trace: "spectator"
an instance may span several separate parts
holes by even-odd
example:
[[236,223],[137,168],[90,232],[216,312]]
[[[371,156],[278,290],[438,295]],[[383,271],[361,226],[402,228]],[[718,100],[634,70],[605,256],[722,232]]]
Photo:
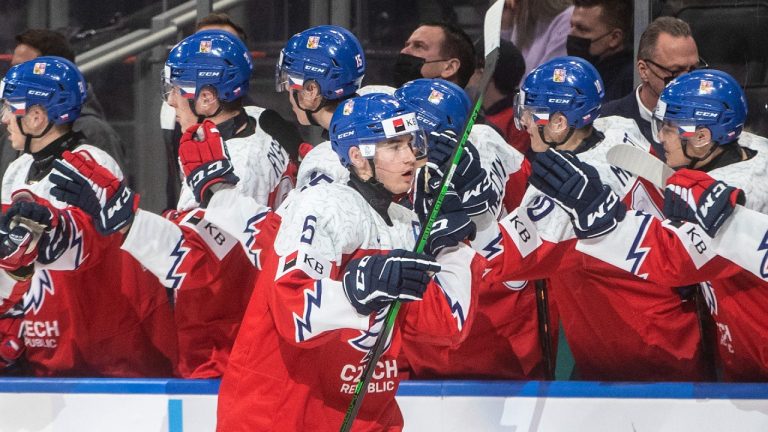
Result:
[[[126,151],[126,147],[115,130],[106,122],[103,108],[93,91],[92,85],[88,84],[86,100],[82,108],[80,116],[73,124],[73,131],[82,133],[87,138],[87,142],[105,151],[117,161],[130,180],[130,159]],[[11,62],[12,66],[28,61],[41,56],[58,56],[74,62],[74,52],[66,39],[62,34],[46,29],[29,29],[16,36],[17,45],[14,50]],[[0,156],[0,168],[4,172],[10,162],[19,155],[8,146],[2,146],[2,156]]]
[[511,21],[511,25],[502,31],[502,38],[509,39],[520,49],[525,60],[526,67],[523,78],[533,69],[539,65],[555,57],[566,55],[566,42],[570,27],[570,20],[573,9],[571,0],[505,0],[505,21]]
[[604,102],[618,99],[632,92],[633,86],[633,55],[631,43],[633,9],[629,0],[574,0],[575,7],[571,19],[571,30],[567,40],[568,55],[582,57],[594,65],[602,77],[605,88]]
[[421,25],[409,36],[398,56],[394,68],[394,79],[396,87],[400,87],[406,82],[421,78],[441,78],[465,88],[475,70],[475,53],[473,43],[467,34],[460,28],[453,24],[442,22],[430,22]]
[[222,30],[237,36],[243,43],[247,43],[247,36],[243,28],[234,22],[232,20],[228,14],[215,12],[202,18],[197,22],[195,31],[197,32],[203,30]]
[[56,56],[65,58],[71,61],[74,59],[75,55],[64,35],[54,31],[46,29],[29,29],[15,36],[18,45],[14,49],[11,61],[11,66],[25,62],[44,55]]
[[614,115],[635,119],[643,135],[651,144],[656,155],[664,160],[664,149],[651,132],[651,116],[663,88],[674,78],[699,67],[701,63],[696,44],[688,24],[679,19],[665,16],[656,19],[646,29],[640,38],[636,63],[641,83],[633,92],[622,98],[605,104],[602,110],[602,117]]

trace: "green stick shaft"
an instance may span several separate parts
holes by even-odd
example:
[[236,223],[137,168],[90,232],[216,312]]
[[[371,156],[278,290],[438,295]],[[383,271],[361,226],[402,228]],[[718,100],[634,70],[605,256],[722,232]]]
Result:
[[[465,124],[462,135],[452,155],[450,168],[441,181],[438,195],[430,210],[428,220],[421,229],[414,251],[418,253],[422,253],[431,230],[462,154],[464,147],[481,108],[485,90],[494,72],[499,53],[501,17],[503,5],[502,1],[498,0],[489,9],[486,15],[484,28],[485,48],[485,63],[483,73],[479,82],[479,91],[470,116]],[[400,301],[395,301],[391,305],[387,313],[382,329],[369,353],[369,358],[362,375],[357,385],[340,430],[342,432],[349,432],[358,413],[379,359],[385,350],[401,305]]]
[[[352,399],[347,411],[341,428],[341,432],[348,432],[360,408],[377,363],[384,351],[401,306],[401,301],[395,301],[391,305],[387,313],[383,327],[370,353],[370,357],[362,375],[356,386]],[[445,195],[447,192],[456,167],[459,162],[471,129],[474,124],[482,104],[482,94],[476,102],[463,134],[452,156],[450,168],[441,181],[438,197],[431,207],[429,217],[425,225],[421,227],[421,231],[414,251],[422,254],[433,225],[437,217]]]

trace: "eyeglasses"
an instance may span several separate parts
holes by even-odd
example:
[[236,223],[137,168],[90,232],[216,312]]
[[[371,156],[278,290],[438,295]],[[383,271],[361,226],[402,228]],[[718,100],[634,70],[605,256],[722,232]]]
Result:
[[649,68],[653,73],[655,75],[664,82],[665,86],[671,82],[672,80],[681,75],[699,69],[704,69],[709,67],[708,63],[704,59],[699,58],[698,63],[690,67],[676,70],[672,70],[657,63],[649,59],[641,59],[646,62],[653,65],[668,75],[662,76],[657,73],[651,68]]

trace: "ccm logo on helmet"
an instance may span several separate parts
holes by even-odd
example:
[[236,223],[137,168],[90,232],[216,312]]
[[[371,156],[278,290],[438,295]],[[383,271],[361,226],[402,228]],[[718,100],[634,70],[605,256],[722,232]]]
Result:
[[715,118],[719,115],[717,113],[702,111],[696,111],[694,115],[697,116],[713,118]]
[[45,97],[49,96],[50,92],[35,90],[30,90],[26,93],[29,95],[34,96],[41,96]]
[[216,77],[220,76],[220,72],[218,71],[199,71],[198,73],[198,77]]
[[312,72],[323,73],[325,72],[325,68],[309,65],[305,65],[304,69]]

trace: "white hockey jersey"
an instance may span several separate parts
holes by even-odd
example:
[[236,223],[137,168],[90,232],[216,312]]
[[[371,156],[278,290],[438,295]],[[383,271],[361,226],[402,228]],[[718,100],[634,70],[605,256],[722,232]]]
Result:
[[[387,211],[393,226],[388,225],[357,191],[344,184],[335,183],[316,186],[299,194],[290,206],[279,209],[282,223],[274,243],[274,252],[268,251],[263,276],[259,279],[241,328],[220,390],[218,425],[219,430],[337,430],[369,351],[382,328],[388,306],[372,316],[359,315],[346,298],[341,280],[348,260],[395,249],[412,249],[419,222],[412,211],[393,203]],[[400,313],[388,350],[381,358],[355,425],[365,430],[385,430],[403,425],[394,398],[399,380],[396,357],[403,338],[413,338],[424,343],[450,344],[460,340],[473,300],[470,263],[475,255],[467,246],[461,245],[438,256],[442,268],[426,291],[423,300],[405,304]]]
[[[227,150],[235,173],[240,179],[236,187],[242,191],[243,195],[251,197],[274,208],[278,206],[293,187],[292,180],[286,174],[289,162],[289,156],[280,144],[261,128],[257,121],[256,131],[251,135],[244,137],[232,138],[226,141]],[[193,192],[183,179],[177,210],[184,211],[199,207],[199,203],[195,200]],[[247,115],[257,120],[265,109],[253,106],[244,107]]]

